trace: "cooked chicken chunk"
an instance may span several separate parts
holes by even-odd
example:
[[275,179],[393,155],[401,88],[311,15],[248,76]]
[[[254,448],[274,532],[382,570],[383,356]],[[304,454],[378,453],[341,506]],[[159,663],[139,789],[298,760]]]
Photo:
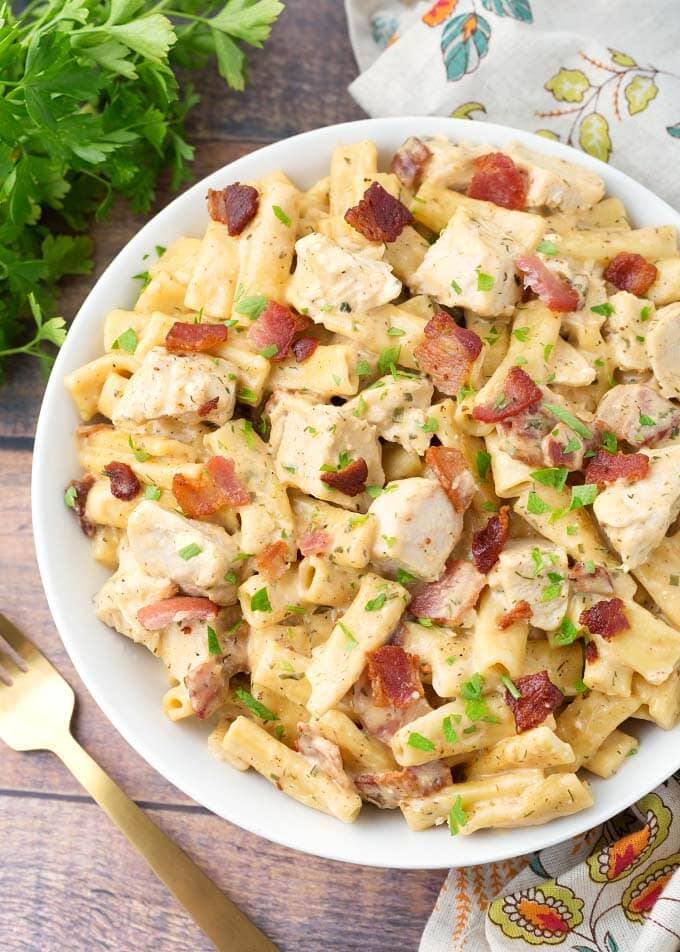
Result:
[[650,369],[650,362],[646,346],[646,336],[654,326],[654,305],[649,303],[626,291],[619,291],[608,299],[614,312],[608,317],[605,327],[605,335],[615,361],[620,369],[642,371]]
[[527,200],[527,207],[545,207],[567,211],[571,211],[590,208],[604,197],[605,186],[601,177],[577,164],[556,157],[535,153],[516,143],[512,143],[504,150],[513,160],[520,170],[526,173],[528,181]]
[[636,447],[654,445],[663,440],[676,435],[680,424],[680,409],[659,394],[651,387],[639,384],[622,384],[614,387],[605,394],[597,408],[596,417],[603,425],[619,439],[627,442]]
[[566,612],[569,595],[568,560],[564,549],[545,540],[526,539],[511,542],[506,545],[489,577],[490,584],[498,593],[508,612],[520,601],[527,602],[531,609],[530,621],[533,626],[548,631],[556,630]]
[[433,394],[433,386],[427,377],[411,378],[400,377],[396,379],[391,375],[385,375],[356,397],[348,401],[343,408],[345,412],[374,426],[379,436],[391,442],[398,443],[405,449],[423,455],[430,444],[431,434],[424,429]]
[[647,336],[647,349],[653,372],[663,396],[671,398],[680,398],[680,303],[674,303],[657,310],[656,318]]

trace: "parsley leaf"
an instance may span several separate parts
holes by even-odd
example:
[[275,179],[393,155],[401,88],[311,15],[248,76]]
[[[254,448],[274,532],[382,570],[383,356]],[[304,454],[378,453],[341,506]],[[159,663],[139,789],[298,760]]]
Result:
[[269,598],[267,588],[263,587],[250,596],[250,607],[252,611],[264,612],[268,613],[272,612],[272,607]]
[[561,491],[565,486],[569,471],[564,467],[551,467],[538,470],[531,473],[531,478],[543,485],[554,488]]
[[271,721],[278,720],[278,716],[267,707],[255,698],[251,693],[240,687],[234,691],[236,697],[240,700],[258,717],[264,721]]

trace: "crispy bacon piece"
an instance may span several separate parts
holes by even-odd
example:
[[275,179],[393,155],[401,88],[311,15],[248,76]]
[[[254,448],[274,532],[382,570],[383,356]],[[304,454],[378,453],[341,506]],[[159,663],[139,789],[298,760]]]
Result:
[[159,630],[174,622],[210,621],[216,618],[221,607],[206,597],[180,596],[173,596],[145,606],[138,611],[137,617],[141,625],[148,630]]
[[473,534],[471,547],[474,563],[479,572],[487,574],[496,563],[507,540],[509,523],[509,510],[508,506],[503,506],[497,515],[491,517],[484,528]]
[[88,520],[86,516],[86,503],[88,494],[95,481],[91,474],[85,474],[81,480],[71,480],[66,489],[75,488],[72,508],[78,519],[82,532],[88,537],[93,537],[95,530],[95,525]]
[[190,670],[184,679],[194,713],[199,719],[205,719],[211,716],[220,706],[222,702],[225,679],[223,668],[219,660],[211,659]]
[[638,296],[644,295],[656,280],[658,276],[658,268],[638,253],[620,252],[609,262],[604,270],[604,278],[620,290],[624,290]]
[[529,375],[519,367],[514,366],[507,375],[502,392],[496,400],[490,405],[475,407],[472,413],[473,418],[483,422],[494,423],[516,416],[524,410],[539,402],[543,396],[542,392]]
[[547,716],[563,703],[564,697],[562,693],[550,680],[547,669],[536,673],[525,675],[515,679],[514,683],[522,696],[515,698],[506,690],[506,700],[512,711],[518,733],[534,728],[543,722]]
[[526,207],[527,185],[526,178],[518,168],[510,157],[499,152],[478,156],[474,161],[475,171],[467,190],[468,197],[485,200],[507,209],[522,210]]
[[257,571],[272,581],[281,577],[286,571],[288,567],[288,563],[286,558],[288,554],[288,548],[286,544],[283,540],[279,540],[268,545],[260,552],[255,560],[255,564]]
[[322,472],[320,479],[327,485],[349,496],[354,497],[364,491],[368,474],[367,463],[362,456],[350,462],[344,469],[333,472]]
[[298,547],[304,556],[321,555],[328,551],[332,543],[332,538],[329,533],[322,529],[307,529],[298,540]]
[[419,675],[419,660],[417,656],[408,653],[399,645],[387,644],[367,654],[368,675],[375,704],[380,707],[394,707],[403,708],[408,706],[425,694]]
[[219,403],[219,396],[216,396],[206,401],[198,407],[197,414],[200,418],[208,415],[216,409]]
[[207,200],[209,214],[212,219],[227,225],[228,231],[231,236],[239,235],[256,214],[259,206],[259,194],[256,188],[247,185],[243,185],[237,182],[219,190],[208,189]]
[[515,262],[517,268],[523,273],[525,287],[530,287],[538,296],[541,301],[552,311],[563,313],[574,311],[578,309],[581,302],[577,290],[565,279],[551,271],[537,255],[520,255]]
[[207,465],[208,472],[216,484],[225,495],[227,503],[236,506],[246,505],[250,503],[250,493],[235,473],[235,464],[233,460],[216,454],[211,458]]
[[587,483],[595,483],[601,487],[624,478],[632,483],[646,477],[649,471],[650,463],[649,457],[643,453],[626,454],[619,452],[613,454],[603,450],[598,450],[595,456],[590,459],[585,471],[585,479]]
[[630,623],[625,613],[623,600],[616,597],[609,600],[598,601],[588,609],[583,611],[579,618],[579,623],[587,627],[591,633],[600,635],[607,640],[630,628]]
[[431,446],[426,450],[425,459],[426,463],[433,471],[457,512],[462,513],[468,508],[477,489],[474,478],[462,453],[453,447]]
[[112,461],[104,468],[104,473],[110,480],[110,486],[112,495],[116,498],[125,501],[129,501],[136,497],[140,489],[140,484],[138,479],[131,467],[127,463],[116,461]]
[[425,337],[413,350],[420,369],[431,376],[435,385],[441,392],[450,396],[456,395],[461,387],[467,380],[473,365],[482,350],[482,342],[476,333],[458,325],[452,317],[445,312],[437,312],[426,324],[424,329]]
[[169,353],[182,354],[205,352],[225,342],[228,337],[227,327],[223,324],[219,324],[175,322],[165,338],[165,346]]
[[598,655],[598,651],[597,646],[593,640],[588,640],[585,645],[584,651],[585,661],[587,663],[594,663],[597,659]]
[[614,591],[612,580],[608,571],[602,566],[594,567],[594,571],[590,571],[584,562],[576,562],[569,572],[569,579],[572,585],[572,590],[580,592],[607,595],[612,595]]
[[297,362],[303,362],[313,355],[319,344],[318,339],[310,337],[301,337],[291,345],[293,354]]
[[308,324],[304,317],[297,315],[290,309],[270,300],[267,306],[247,332],[247,336],[249,340],[258,350],[263,351],[275,347],[276,351],[269,356],[271,362],[279,362],[284,360],[290,351],[296,333]]
[[418,137],[409,137],[399,148],[393,157],[390,166],[390,171],[394,173],[405,187],[414,190],[419,186],[426,165],[432,155],[430,150]]
[[381,772],[360,774],[354,778],[354,783],[362,798],[382,809],[396,809],[402,801],[431,794],[451,783],[451,771],[440,760],[421,765]]
[[344,218],[346,222],[370,241],[385,242],[392,242],[397,239],[406,225],[412,223],[413,217],[410,211],[377,182],[373,182],[365,192],[358,204],[346,210]]
[[414,616],[430,618],[437,623],[452,626],[459,624],[463,621],[466,615],[476,604],[479,596],[486,583],[486,579],[471,562],[462,560],[452,560],[447,564],[441,577],[435,582],[421,584],[413,588],[409,610]]
[[517,622],[530,619],[532,615],[532,609],[528,602],[524,600],[520,600],[508,611],[503,614],[498,620],[497,625],[501,630],[505,630]]
[[425,697],[419,697],[406,707],[388,706],[378,706],[375,701],[371,683],[366,668],[354,686],[352,694],[352,703],[355,712],[367,733],[386,743],[404,725],[430,712],[433,709]]

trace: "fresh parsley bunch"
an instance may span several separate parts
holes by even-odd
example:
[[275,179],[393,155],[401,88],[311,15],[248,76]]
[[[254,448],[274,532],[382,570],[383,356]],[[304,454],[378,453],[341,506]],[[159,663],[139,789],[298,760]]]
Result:
[[231,88],[244,89],[247,67],[241,43],[261,48],[284,5],[276,0],[97,0],[32,0],[16,15],[4,0],[0,4],[0,380],[3,359],[18,353],[33,354],[48,367],[53,358],[42,348],[45,341],[59,346],[66,337],[63,318],[43,319],[43,314],[54,313],[58,281],[64,276],[91,271],[91,242],[86,233],[89,223],[106,215],[114,198],[120,194],[139,213],[150,208],[159,174],[169,168],[173,189],[190,177],[187,165],[194,154],[184,135],[184,118],[199,99],[190,85],[181,89],[175,68],[201,68],[212,59]]

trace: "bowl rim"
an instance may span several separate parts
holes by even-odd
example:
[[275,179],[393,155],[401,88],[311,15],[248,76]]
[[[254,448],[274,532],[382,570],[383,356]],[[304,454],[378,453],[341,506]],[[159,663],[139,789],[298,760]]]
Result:
[[[266,818],[246,816],[238,804],[230,803],[228,809],[164,753],[163,745],[154,746],[106,692],[87,648],[75,634],[68,616],[68,598],[57,588],[51,561],[59,552],[60,542],[49,537],[48,512],[54,505],[54,487],[49,480],[50,425],[59,418],[60,406],[66,404],[62,381],[71,355],[88,322],[95,328],[105,312],[90,313],[96,306],[95,299],[108,289],[123,259],[148,247],[148,238],[179,210],[202,200],[207,186],[218,185],[218,178],[250,178],[249,167],[265,163],[272,170],[286,165],[276,157],[292,149],[322,150],[328,160],[334,144],[367,138],[387,140],[393,149],[409,135],[441,135],[503,147],[513,140],[539,153],[561,157],[600,174],[607,184],[607,194],[623,194],[627,207],[633,202],[641,209],[651,203],[656,224],[670,224],[680,229],[680,215],[659,197],[621,171],[560,142],[498,124],[441,117],[410,116],[355,120],[310,130],[258,148],[207,175],[161,209],[119,251],[96,281],[74,318],[66,342],[59,353],[44,394],[36,428],[31,483],[31,498],[34,539],[40,575],[55,626],[81,680],[109,721],[135,751],[158,773],[189,797],[227,821],[278,844],[319,857],[374,867],[406,869],[440,869],[499,861],[555,845],[588,830],[631,805],[680,768],[680,745],[672,743],[680,734],[680,727],[664,733],[667,738],[663,755],[635,772],[636,782],[625,769],[605,783],[615,784],[618,795],[605,805],[597,799],[590,809],[535,827],[485,831],[452,842],[443,831],[434,829],[414,835],[398,817],[405,845],[391,846],[376,839],[371,853],[371,826],[359,820],[364,838],[329,836],[330,846],[318,832],[312,836],[299,835],[296,823],[290,829]],[[432,834],[456,844],[448,851],[435,845]],[[302,834],[310,810],[301,806]],[[377,816],[374,812],[369,819],[374,830]],[[278,799],[283,795],[269,787]]]

